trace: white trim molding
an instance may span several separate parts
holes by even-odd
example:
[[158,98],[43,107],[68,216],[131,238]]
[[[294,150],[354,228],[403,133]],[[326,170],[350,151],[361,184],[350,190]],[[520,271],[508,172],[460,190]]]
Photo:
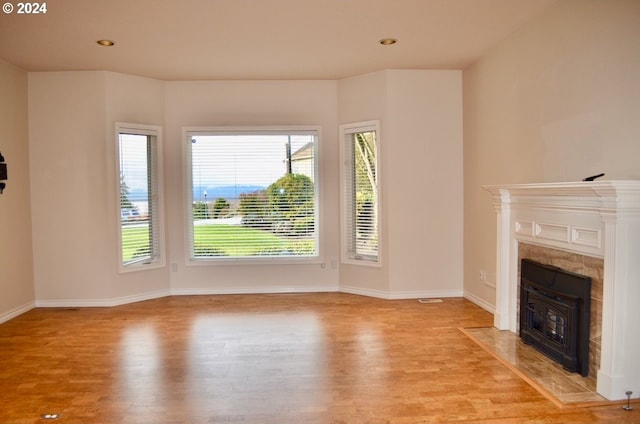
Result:
[[40,300],[36,300],[36,307],[45,307],[49,308],[62,307],[113,307],[137,302],[155,299],[170,296],[171,294],[169,290],[157,291],[115,298],[103,299],[70,299]]
[[448,298],[463,297],[463,291],[387,291],[366,289],[350,286],[340,286],[339,292],[377,298],[388,300],[404,300],[426,298]]
[[640,332],[640,180],[580,182],[482,186],[492,195],[497,217],[496,299],[494,325],[499,329],[517,332],[518,242],[525,242],[604,259],[602,330],[600,367],[597,377],[597,392],[610,400],[626,399],[626,391],[640,392],[640,340],[637,336]]
[[0,324],[1,324],[10,320],[35,308],[36,306],[35,302],[29,302],[21,306],[15,308],[4,313],[0,314]]
[[483,300],[471,293],[465,290],[464,294],[464,298],[470,301],[483,309],[488,312],[495,315],[495,307],[487,302]]
[[257,285],[252,287],[224,288],[175,288],[171,289],[171,296],[196,295],[224,295],[247,294],[285,294],[318,293],[324,293],[339,292],[338,285],[316,286],[277,286],[261,287]]

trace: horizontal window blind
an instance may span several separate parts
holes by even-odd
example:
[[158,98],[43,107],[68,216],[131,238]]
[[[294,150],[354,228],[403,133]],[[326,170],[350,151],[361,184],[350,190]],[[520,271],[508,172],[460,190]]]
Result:
[[343,258],[347,260],[355,260],[369,262],[377,262],[379,242],[378,205],[377,134],[375,126],[366,126],[343,127],[343,155],[344,159],[342,177],[343,207],[343,230],[342,234],[343,244]]
[[187,133],[189,150],[191,174],[191,198],[190,219],[191,259],[200,259],[280,257],[301,257],[318,256],[317,223],[316,153],[317,131],[219,131],[192,131]]
[[122,129],[118,136],[118,146],[120,182],[120,243],[121,263],[123,267],[142,264],[158,263],[160,255],[159,195],[157,137],[147,131],[133,132],[136,130]]

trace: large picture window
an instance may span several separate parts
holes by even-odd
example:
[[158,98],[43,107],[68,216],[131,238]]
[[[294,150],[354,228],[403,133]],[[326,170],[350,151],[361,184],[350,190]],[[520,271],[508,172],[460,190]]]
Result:
[[189,175],[188,201],[190,260],[208,260],[278,258],[300,259],[318,256],[318,219],[317,148],[319,133],[318,128],[243,128],[239,129],[219,128],[185,129]]
[[121,270],[129,270],[163,265],[162,242],[160,173],[161,169],[160,152],[160,128],[153,126],[116,123],[119,188],[119,241]]
[[379,216],[379,187],[378,142],[379,126],[377,121],[341,125],[342,147],[342,168],[341,172],[342,190],[342,262],[350,262],[375,265],[379,265],[379,245],[380,239]]

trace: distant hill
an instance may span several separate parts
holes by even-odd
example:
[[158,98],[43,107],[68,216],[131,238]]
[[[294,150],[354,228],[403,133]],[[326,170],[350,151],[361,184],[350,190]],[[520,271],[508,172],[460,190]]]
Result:
[[130,190],[127,196],[127,197],[131,202],[145,201],[147,200],[147,193],[146,191],[138,190]]
[[[207,195],[206,199],[212,201],[218,198],[223,198],[227,199],[238,198],[241,193],[249,193],[266,189],[267,187],[251,185],[233,185],[229,186],[220,186],[216,187],[204,186],[198,186],[193,188],[193,201],[205,201],[204,192],[206,191]],[[148,200],[146,191],[138,190],[129,190],[128,199],[132,202]]]
[[204,195],[205,189],[207,194],[206,199],[212,201],[218,198],[230,199],[235,198],[239,198],[240,194],[245,193],[250,193],[266,189],[267,187],[251,185],[236,185],[231,186],[207,187],[194,187],[193,192],[193,201],[205,201]]

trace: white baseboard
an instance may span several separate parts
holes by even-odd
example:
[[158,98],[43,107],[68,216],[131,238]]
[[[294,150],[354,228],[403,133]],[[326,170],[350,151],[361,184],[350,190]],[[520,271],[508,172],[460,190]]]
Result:
[[474,295],[466,291],[464,293],[464,298],[468,300],[494,315],[495,315],[495,306],[490,304]]
[[364,296],[377,298],[384,299],[388,299],[388,292],[380,291],[376,290],[364,289],[355,287],[341,286],[339,292],[345,293]]
[[391,292],[388,298],[391,300],[409,299],[432,298],[447,298],[462,297],[463,293],[462,291],[454,290],[444,290],[440,291],[409,291]]
[[139,294],[108,299],[72,299],[50,300],[38,300],[34,303],[36,307],[111,307],[148,300],[169,296],[172,294],[169,290],[162,290],[153,292]]
[[32,301],[1,314],[0,315],[0,324],[8,321],[36,307],[36,303]]
[[353,294],[384,299],[391,300],[413,299],[426,298],[439,298],[462,297],[462,291],[411,291],[391,292],[376,290],[364,289],[356,287],[345,286],[341,286],[339,291],[345,293]]
[[207,295],[240,294],[302,293],[323,292],[338,292],[338,285],[333,286],[310,286],[302,287],[296,286],[256,287],[234,288],[221,289],[219,288],[193,288],[164,290],[116,298],[106,299],[62,299],[50,300],[42,299],[35,302],[35,307],[111,307],[153,299],[175,295]]
[[237,294],[267,294],[290,293],[309,293],[336,292],[340,291],[338,285],[333,286],[306,286],[302,287],[298,286],[283,286],[261,287],[227,288],[172,288],[169,294],[178,296],[181,295],[214,295]]
[[432,298],[464,297],[475,304],[493,314],[495,311],[493,306],[468,292],[454,291],[416,291],[394,292],[366,289],[349,286],[328,285],[330,286],[285,286],[230,288],[176,288],[109,299],[72,299],[52,300],[40,299],[0,315],[0,324],[35,307],[111,307],[169,296],[192,295],[254,294],[305,293],[340,292],[389,300]]

